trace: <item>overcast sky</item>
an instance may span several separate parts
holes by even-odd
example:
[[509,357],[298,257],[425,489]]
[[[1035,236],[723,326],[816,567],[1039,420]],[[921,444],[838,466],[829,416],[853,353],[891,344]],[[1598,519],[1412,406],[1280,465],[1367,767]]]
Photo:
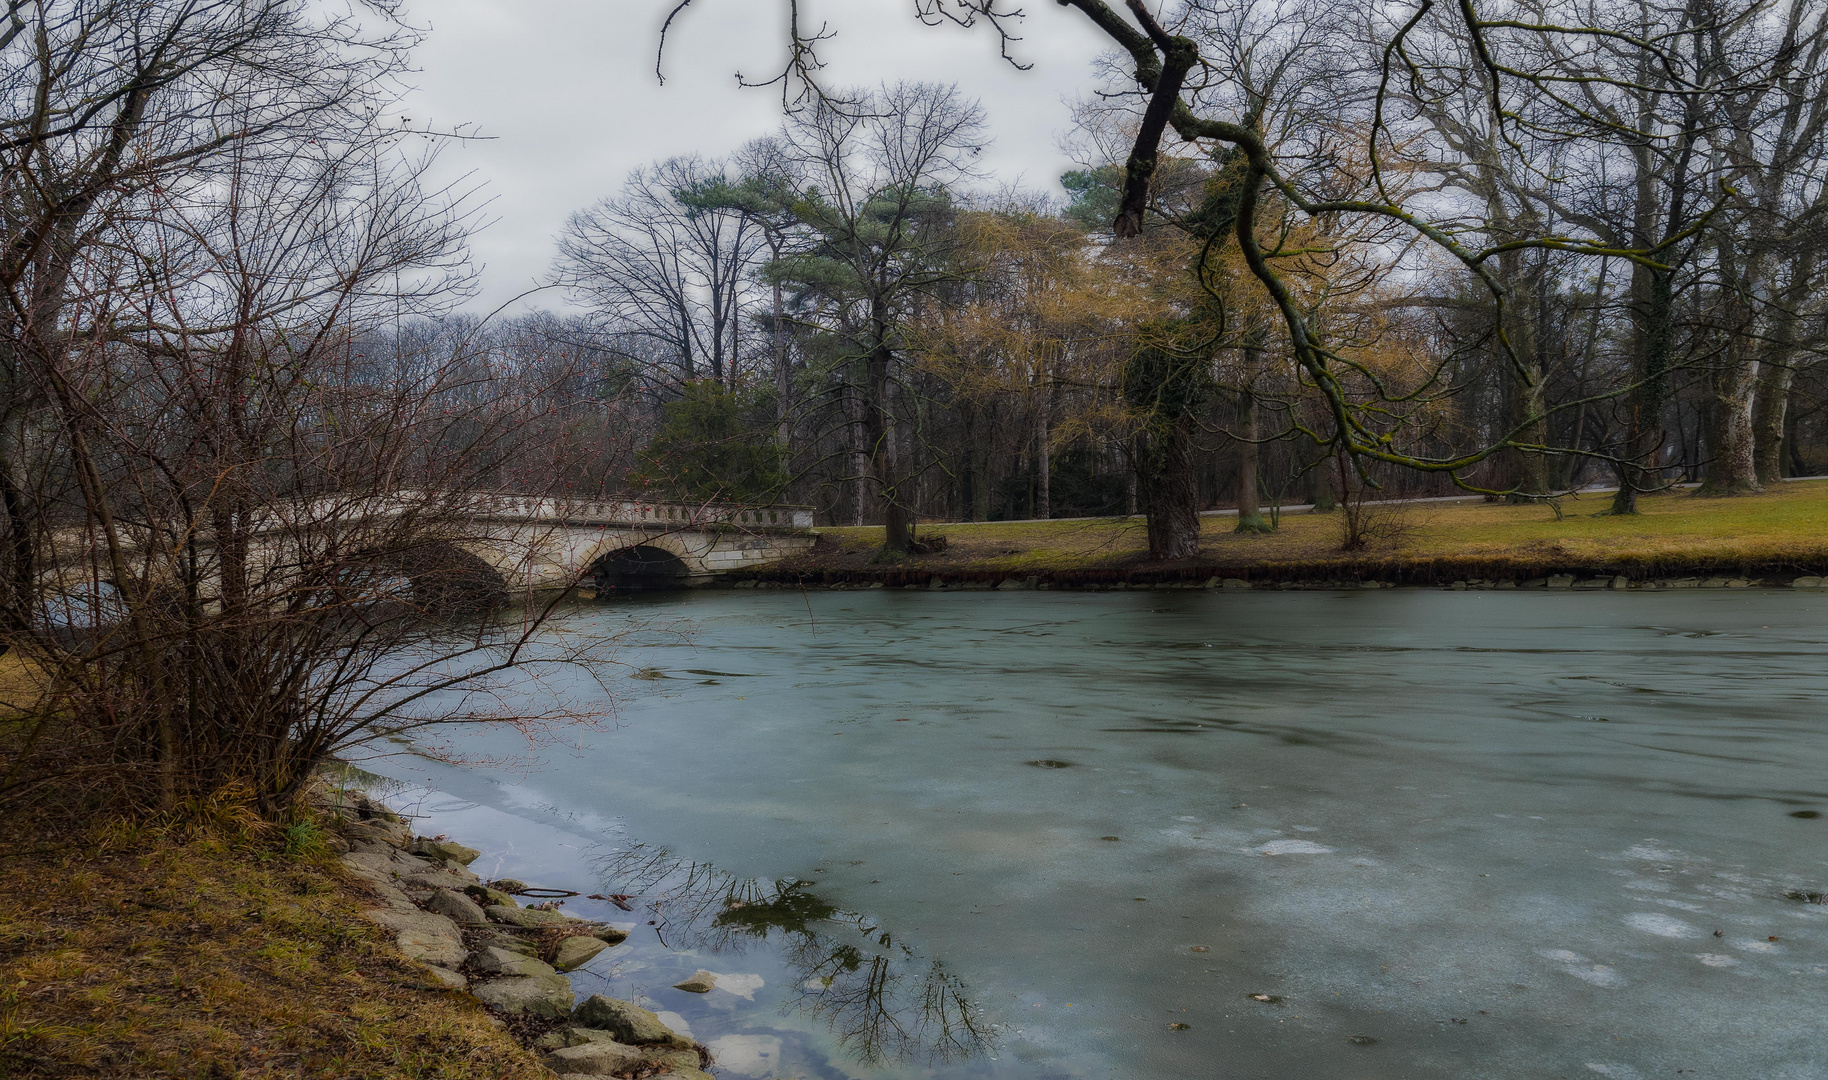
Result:
[[[615,191],[631,167],[689,151],[719,156],[779,126],[780,98],[774,90],[736,88],[734,74],[762,75],[779,62],[785,0],[701,0],[676,27],[669,44],[664,87],[653,72],[663,0],[417,0],[410,17],[431,30],[417,57],[416,89],[407,112],[416,127],[465,125],[489,139],[450,146],[442,163],[446,177],[467,173],[483,187],[492,224],[473,239],[473,252],[483,268],[483,292],[471,309],[486,311],[540,282],[551,260],[554,236],[569,213]],[[999,59],[994,33],[922,26],[912,15],[912,0],[830,0],[816,5],[839,35],[821,47],[833,86],[913,79],[952,82],[985,105],[994,139],[983,161],[999,180],[1054,190],[1055,178],[1071,164],[1057,144],[1071,124],[1071,101],[1086,93],[1093,59],[1109,44],[1073,12],[1042,0],[1033,3],[1017,51],[1034,69],[1017,72]],[[519,305],[563,307],[561,296],[549,291]]]

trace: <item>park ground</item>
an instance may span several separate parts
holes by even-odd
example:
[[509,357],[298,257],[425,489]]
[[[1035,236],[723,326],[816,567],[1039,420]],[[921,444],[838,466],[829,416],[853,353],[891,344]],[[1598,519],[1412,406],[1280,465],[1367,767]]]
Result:
[[278,830],[229,800],[190,809],[180,823],[105,823],[77,832],[9,828],[0,851],[0,1077],[191,1078],[366,1078],[373,1080],[526,1080],[551,1075],[469,996],[438,989],[394,950],[391,935],[359,917],[363,906],[308,819]]
[[1608,516],[1609,493],[1562,499],[1559,510],[1546,504],[1505,505],[1480,501],[1425,501],[1368,507],[1374,539],[1361,552],[1342,551],[1343,513],[1283,512],[1271,534],[1239,534],[1234,515],[1204,515],[1201,556],[1194,562],[1165,566],[1148,564],[1145,524],[1141,517],[982,523],[922,523],[916,533],[922,541],[944,536],[944,550],[884,561],[881,527],[823,528],[816,551],[771,573],[778,577],[938,574],[944,576],[1042,575],[1092,579],[1155,569],[1191,576],[1208,570],[1269,581],[1379,576],[1417,583],[1436,583],[1471,575],[1530,576],[1554,573],[1624,574],[1636,578],[1720,572],[1778,577],[1786,573],[1820,573],[1828,564],[1828,478],[1779,483],[1761,494],[1711,499],[1681,489],[1642,497],[1637,516]]

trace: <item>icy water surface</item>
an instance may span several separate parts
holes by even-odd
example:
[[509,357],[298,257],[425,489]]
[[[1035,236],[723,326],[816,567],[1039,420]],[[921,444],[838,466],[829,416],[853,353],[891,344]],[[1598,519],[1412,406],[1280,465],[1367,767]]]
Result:
[[[569,910],[613,917],[640,932],[575,978],[579,991],[641,997],[714,1045],[725,1075],[765,1077],[1620,1078],[1828,1079],[1828,906],[1810,902],[1828,883],[1828,596],[1773,591],[1653,593],[939,593],[879,590],[830,593],[723,592],[585,609],[575,619],[687,618],[696,640],[631,648],[621,658],[666,677],[631,682],[618,727],[523,770],[454,769],[395,759],[379,768],[438,790],[425,804],[436,828],[494,848],[476,869],[635,898],[628,913],[580,899]],[[669,988],[698,967],[725,975],[722,988],[700,997]]]

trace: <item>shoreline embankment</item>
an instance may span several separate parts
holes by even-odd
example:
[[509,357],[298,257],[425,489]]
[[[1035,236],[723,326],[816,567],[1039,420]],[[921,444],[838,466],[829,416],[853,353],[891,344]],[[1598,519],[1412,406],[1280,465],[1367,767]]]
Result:
[[[414,836],[404,817],[359,793],[349,792],[330,806],[344,851],[339,853],[343,867],[372,904],[363,916],[395,934],[395,947],[440,987],[465,992],[489,1009],[519,1041],[540,1055],[541,1064],[563,1079],[662,1074],[681,1080],[709,1080],[710,1051],[668,1027],[649,1009],[598,994],[578,1003],[567,975],[628,938],[628,933],[605,923],[573,917],[558,909],[567,890],[539,889],[509,878],[486,882],[467,868],[481,853],[447,837]],[[533,900],[524,907],[515,897]]]

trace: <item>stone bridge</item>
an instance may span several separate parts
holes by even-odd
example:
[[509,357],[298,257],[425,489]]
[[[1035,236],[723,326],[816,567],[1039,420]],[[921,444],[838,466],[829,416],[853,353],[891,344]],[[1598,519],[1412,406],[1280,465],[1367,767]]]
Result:
[[578,584],[609,590],[702,585],[725,572],[753,567],[809,550],[815,541],[810,507],[743,508],[713,504],[660,503],[625,500],[578,502],[550,498],[491,495],[478,500],[471,515],[475,528],[459,545],[495,570],[509,589],[563,588]]

